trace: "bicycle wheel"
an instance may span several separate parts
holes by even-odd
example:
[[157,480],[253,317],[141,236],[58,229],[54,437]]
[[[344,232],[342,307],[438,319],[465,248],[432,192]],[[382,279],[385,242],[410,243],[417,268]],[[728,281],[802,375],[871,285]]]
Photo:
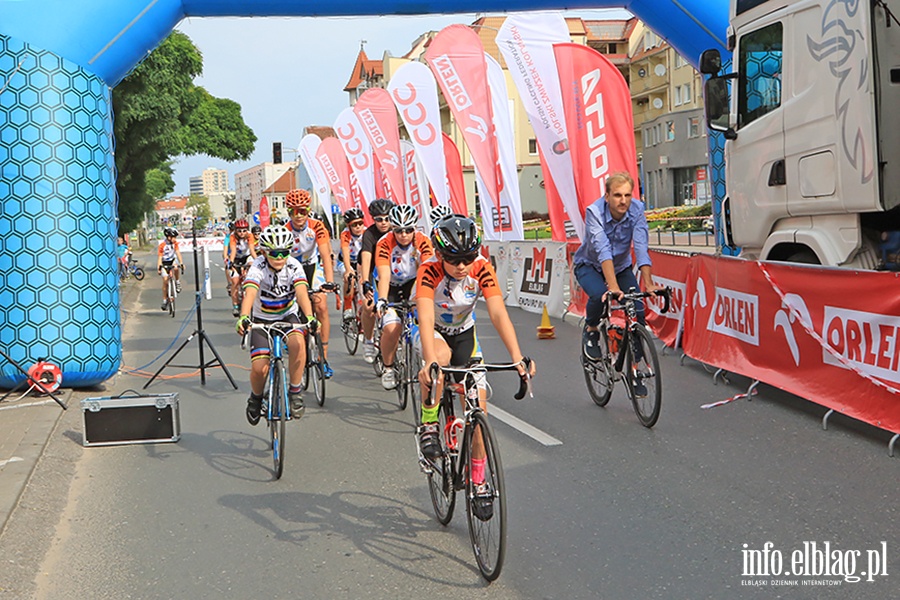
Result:
[[133,271],[133,274],[136,280],[141,281],[144,279],[145,275],[143,268],[139,267],[135,267]]
[[[636,324],[634,329],[630,332],[625,364],[625,385],[637,416],[642,425],[649,428],[655,425],[659,417],[661,407],[662,387],[658,356],[651,336],[643,325]],[[636,383],[642,383],[646,388],[646,395],[639,397],[635,394],[635,387]],[[642,350],[642,360],[635,364],[633,352],[638,344]]]
[[317,402],[320,407],[324,405],[325,399],[325,390],[326,380],[324,374],[324,354],[321,339],[317,333],[311,346],[314,350],[314,360],[311,366],[310,372],[313,388]]
[[174,318],[175,310],[175,289],[174,278],[170,274],[168,286],[169,294],[169,300],[168,305],[169,315]]
[[421,424],[421,388],[418,379],[418,374],[421,367],[422,360],[417,350],[412,348],[410,354],[411,358],[407,367],[409,375],[409,397],[416,427]]
[[401,339],[395,355],[395,360],[394,369],[399,378],[397,389],[399,409],[404,411],[408,402],[409,382],[407,366],[408,362],[409,343]]
[[351,356],[355,354],[358,348],[359,340],[359,333],[360,329],[358,319],[355,315],[354,317],[346,319],[342,322],[342,328],[345,344],[348,351]]
[[452,408],[452,398],[445,398],[440,407],[438,424],[441,435],[442,457],[434,460],[428,460],[431,471],[428,475],[429,491],[436,517],[439,523],[446,526],[452,520],[456,499],[456,491],[454,481],[456,468],[457,454],[448,451],[445,434],[447,430],[446,425],[455,419]]
[[467,473],[473,472],[471,462],[473,439],[477,426],[480,430],[484,445],[485,455],[485,482],[493,495],[493,508],[491,516],[478,515],[474,506],[476,500],[475,486],[469,476],[466,482],[466,507],[471,543],[479,569],[486,580],[493,581],[499,576],[504,562],[506,539],[506,511],[505,488],[499,452],[485,413],[476,410],[466,430],[465,440],[466,446]]
[[284,369],[282,359],[274,359],[270,368],[273,370],[271,388],[270,405],[271,417],[269,421],[270,438],[273,455],[274,476],[279,480],[283,473],[285,449],[285,435],[288,410],[287,405],[287,393],[285,387]]
[[314,350],[314,345],[312,341],[315,336],[308,333],[306,339],[307,349],[306,363],[303,370],[301,385],[304,391],[308,391],[311,378],[311,372],[314,368],[313,357],[315,353]]
[[599,346],[602,357],[596,361],[591,360],[585,356],[584,352],[580,352],[582,366],[587,387],[590,395],[595,404],[602,407],[608,403],[611,397],[614,383],[612,372],[608,341],[608,334],[605,326],[602,322],[599,328],[600,336]]

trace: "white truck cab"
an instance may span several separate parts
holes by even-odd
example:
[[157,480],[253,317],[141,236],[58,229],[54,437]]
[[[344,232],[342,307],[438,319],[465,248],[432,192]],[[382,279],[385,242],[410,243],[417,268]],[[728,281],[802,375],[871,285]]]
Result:
[[705,95],[708,127],[724,133],[726,194],[720,222],[729,246],[741,246],[741,255],[752,259],[789,261],[862,268],[876,268],[881,255],[876,251],[882,232],[900,229],[900,25],[890,8],[900,9],[900,0],[731,0],[728,47],[733,50],[732,74],[720,74],[721,59],[717,50],[708,50],[701,56],[701,71],[712,76],[706,83]]

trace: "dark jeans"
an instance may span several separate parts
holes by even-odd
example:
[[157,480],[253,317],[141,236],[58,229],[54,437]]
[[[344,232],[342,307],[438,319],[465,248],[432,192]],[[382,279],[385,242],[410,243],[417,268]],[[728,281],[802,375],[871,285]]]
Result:
[[[589,299],[586,308],[586,325],[596,327],[601,319],[602,295],[609,290],[602,272],[587,264],[576,265],[574,273],[578,282],[588,295]],[[627,293],[632,287],[639,291],[637,280],[631,268],[630,266],[616,274],[616,279],[621,290]],[[643,301],[635,301],[639,323],[645,324]]]

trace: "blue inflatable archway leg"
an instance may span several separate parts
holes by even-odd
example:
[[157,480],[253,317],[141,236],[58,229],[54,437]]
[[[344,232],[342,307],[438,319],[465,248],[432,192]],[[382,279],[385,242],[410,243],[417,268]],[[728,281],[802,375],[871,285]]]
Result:
[[[64,387],[93,386],[113,376],[121,364],[118,282],[115,267],[116,217],[110,89],[102,79],[64,58],[0,34],[0,100],[0,344],[11,357],[27,367],[44,358],[62,368]],[[0,386],[9,388],[24,381],[24,377],[10,364],[0,365]]]

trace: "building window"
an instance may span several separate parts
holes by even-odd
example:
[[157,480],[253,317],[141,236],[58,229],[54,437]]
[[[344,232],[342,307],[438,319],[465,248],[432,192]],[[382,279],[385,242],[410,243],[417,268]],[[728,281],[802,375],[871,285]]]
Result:
[[529,155],[536,155],[538,154],[537,143],[535,138],[532,138],[528,140],[528,149]]
[[675,67],[676,69],[681,67],[685,64],[686,64],[684,60],[680,54],[676,52],[675,55],[675,61],[674,59]]
[[646,147],[650,147],[652,145],[651,134],[649,129],[645,129],[643,132],[643,145],[646,149]]
[[675,86],[674,91],[674,105],[679,107],[682,103],[682,99],[681,86]]
[[675,138],[675,130],[674,121],[666,121],[666,141],[673,141]]
[[691,92],[691,84],[684,84],[682,94],[682,100],[685,105],[691,102],[692,93]]
[[693,117],[688,119],[688,138],[695,138],[701,135],[700,117]]

